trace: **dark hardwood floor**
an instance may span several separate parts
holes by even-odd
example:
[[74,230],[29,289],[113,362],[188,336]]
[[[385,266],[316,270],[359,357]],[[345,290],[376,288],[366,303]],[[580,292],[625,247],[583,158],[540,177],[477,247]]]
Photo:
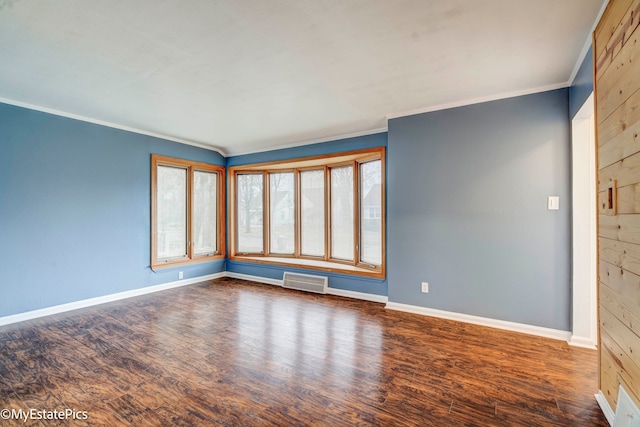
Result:
[[315,425],[338,426],[364,425],[445,426],[607,426],[593,396],[597,389],[597,352],[568,346],[563,342],[384,309],[382,304],[298,292],[232,279],[221,279],[17,324],[0,327],[0,408],[87,411],[88,420],[0,421],[0,425]]

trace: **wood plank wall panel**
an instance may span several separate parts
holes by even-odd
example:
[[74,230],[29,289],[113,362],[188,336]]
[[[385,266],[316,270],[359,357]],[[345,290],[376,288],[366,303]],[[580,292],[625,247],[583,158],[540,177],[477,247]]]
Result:
[[609,5],[603,14],[599,23],[594,32],[595,45],[594,48],[594,58],[598,59],[606,54],[606,46],[619,25],[621,24],[623,16],[632,4],[632,0],[618,0],[616,1],[610,1]]
[[[596,61],[596,66],[601,73],[604,73],[614,61],[617,52],[620,48],[618,42],[620,38],[620,34],[624,31],[625,22],[625,16],[633,6],[633,0],[622,0],[609,3],[613,5],[607,8],[601,19],[600,23],[594,34],[595,41],[594,50]],[[602,76],[596,76],[597,79]]]
[[[640,114],[639,108],[640,106],[640,94],[636,92],[629,98],[621,106],[603,121],[598,122],[597,133],[599,149],[603,148],[604,145],[612,143],[612,140],[616,137],[622,138],[621,134],[631,127],[636,125]],[[598,86],[598,82],[596,82],[596,90]],[[616,161],[621,159],[612,159]]]
[[[599,344],[600,351],[599,380],[600,388],[612,409],[616,410],[619,384],[623,383],[630,394],[640,401],[640,136],[640,29],[640,0],[611,0],[594,33],[596,128],[598,150],[599,276]],[[608,188],[615,186],[615,209],[610,209]]]

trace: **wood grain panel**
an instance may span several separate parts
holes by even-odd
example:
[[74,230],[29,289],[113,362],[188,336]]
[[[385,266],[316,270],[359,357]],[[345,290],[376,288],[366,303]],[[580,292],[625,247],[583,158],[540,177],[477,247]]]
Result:
[[633,0],[627,9],[604,47],[604,49],[597,58],[596,67],[597,72],[596,77],[599,81],[602,73],[609,69],[612,63],[614,63],[622,49],[634,32],[638,25],[638,11],[640,11],[640,0]]
[[613,353],[607,348],[604,345],[601,337],[600,354],[600,367],[601,371],[600,376],[600,389],[607,400],[611,408],[616,408],[617,404],[619,385],[618,376],[621,369],[615,358],[613,357]]
[[616,266],[637,274],[640,274],[640,246],[633,244],[605,238],[599,238],[599,249],[600,259]]
[[[617,214],[635,214],[640,213],[640,184],[633,184],[617,189]],[[607,192],[598,192],[598,213],[604,215],[608,212],[606,210],[607,200]]]
[[607,143],[630,127],[636,124],[640,119],[640,91],[637,90],[610,115],[606,119],[602,120],[598,115],[597,119],[598,125],[596,131],[598,139],[598,143],[599,147]]
[[353,425],[406,426],[608,426],[592,395],[597,391],[597,351],[567,346],[565,342],[384,309],[382,304],[294,291],[232,279],[219,279],[0,328],[0,402],[8,408],[24,408],[25,400],[36,406],[66,407],[88,411],[88,422],[63,425],[181,425],[349,426]]
[[600,215],[599,218],[599,236],[615,240],[631,243],[640,244],[640,215],[636,214],[631,214],[629,215],[620,215],[616,216]]
[[[598,210],[600,214],[598,227],[599,243],[599,325],[600,347],[599,380],[600,388],[615,412],[618,392],[619,384],[625,384],[630,394],[638,396],[640,384],[640,273],[640,141],[640,33],[638,29],[640,14],[640,0],[611,0],[594,32],[596,125],[598,151]],[[610,209],[607,189],[614,185],[615,209]]]
[[[615,62],[623,64],[618,66],[618,69],[614,66],[609,67],[608,73],[615,74],[610,77],[604,75],[600,83],[601,89],[598,93],[599,99],[597,100],[598,116],[601,121],[605,119],[614,111],[639,87],[640,79],[640,63],[637,59],[640,48],[638,41],[638,31],[635,36],[626,43],[617,57]],[[616,75],[615,71],[619,71],[619,75]],[[636,61],[632,61],[635,56]]]
[[606,93],[610,91],[613,84],[619,80],[626,73],[629,66],[633,65],[634,59],[637,59],[637,51],[632,48],[632,45],[636,44],[638,37],[637,28],[631,33],[625,34],[626,40],[620,52],[614,59],[610,56],[606,56],[606,60],[610,62],[603,64],[601,63],[598,68],[598,82],[601,88],[601,93]]
[[[598,101],[598,118],[603,121],[613,112],[621,106],[629,97],[633,93],[638,90],[638,85],[640,82],[640,61],[637,61],[629,66],[629,70],[615,83],[606,97]],[[636,50],[640,45],[634,44],[633,46]]]
[[617,181],[617,188],[620,189],[622,187],[640,182],[640,152],[633,155],[600,170],[598,177],[598,191],[605,191],[608,187],[611,181]]
[[[608,199],[608,195],[606,191],[599,191],[597,197],[597,205],[598,215],[601,216],[610,216],[608,213],[607,205]],[[618,196],[618,204],[620,198]],[[620,213],[619,209],[617,213]]]
[[616,373],[624,378],[625,382],[633,388],[638,388],[632,384],[633,378],[640,378],[640,368],[635,360],[631,359],[616,342],[606,331],[602,331],[602,343],[603,347],[609,354],[616,367]]
[[[604,208],[604,203],[599,203],[599,214],[598,222],[599,220],[598,236],[610,239],[617,240],[618,236],[618,218],[615,216],[607,215],[603,212]],[[601,198],[600,194],[607,194],[603,192],[599,194],[599,200]]]
[[640,305],[640,276],[631,272],[626,271],[619,267],[602,260],[601,260],[599,264],[600,280],[603,284],[612,289],[635,304]]
[[640,151],[640,120],[627,128],[601,147],[599,151],[598,162],[600,169],[615,163]]
[[611,312],[615,312],[617,317],[620,322],[637,335],[640,335],[640,310],[638,310],[639,305],[634,300],[626,299],[618,293],[605,285],[602,285],[600,289],[600,300],[602,305],[608,308]]
[[622,25],[623,18],[633,3],[633,0],[621,0],[617,1],[611,1],[602,16],[594,32],[594,58],[598,59],[607,54],[607,46],[618,28]]
[[[640,354],[640,337],[635,334],[629,329],[609,310],[607,306],[601,305],[600,314],[600,319],[601,331],[608,335],[615,344],[608,343],[613,346],[617,346],[623,355],[615,358],[615,363],[618,367],[616,373],[624,376],[626,382],[632,386],[631,392],[635,394],[640,393],[640,382],[630,374],[636,372],[640,372],[640,366],[638,366],[638,354]],[[629,360],[626,369],[623,360]],[[604,345],[602,346],[611,350],[616,350]],[[606,344],[602,340],[601,344]]]

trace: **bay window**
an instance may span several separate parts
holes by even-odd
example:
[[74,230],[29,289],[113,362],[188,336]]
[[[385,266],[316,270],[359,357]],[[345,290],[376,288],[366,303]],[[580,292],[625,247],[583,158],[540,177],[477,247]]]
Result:
[[229,169],[230,191],[230,259],[285,265],[377,277],[385,277],[385,202],[384,148],[375,148],[320,157],[301,158],[279,162],[234,166]]

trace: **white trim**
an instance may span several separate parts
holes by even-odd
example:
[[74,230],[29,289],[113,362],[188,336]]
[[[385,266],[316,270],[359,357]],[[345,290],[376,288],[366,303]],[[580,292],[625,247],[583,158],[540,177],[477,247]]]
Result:
[[217,152],[226,158],[225,154],[221,149],[202,143],[154,132],[139,129],[92,118],[45,107],[38,106],[22,102],[0,97],[0,102],[3,103],[33,110],[90,123],[121,130],[167,140],[193,146]]
[[549,91],[564,88],[570,86],[569,82],[560,83],[534,88],[509,92],[470,99],[435,105],[417,109],[395,113],[390,113],[386,115],[386,119],[391,119],[420,114],[471,105],[486,102],[510,98],[522,96]]
[[225,271],[225,277],[226,277],[244,280],[251,281],[259,283],[263,283],[283,287],[283,281],[279,279],[274,279],[258,276],[244,274],[233,272]]
[[613,426],[615,421],[615,414],[602,392],[603,391],[599,391],[595,396],[595,398],[607,420],[609,425]]
[[585,348],[590,349],[597,349],[597,342],[591,337],[583,337],[575,335],[571,335],[567,343],[572,346]]
[[525,324],[506,321],[488,318],[453,312],[445,311],[424,307],[392,302],[388,302],[384,308],[395,310],[434,317],[474,324],[484,326],[511,331],[566,341],[569,339],[570,332]]
[[[383,303],[387,303],[388,297],[379,295],[359,292],[339,289],[329,287],[327,290],[327,294],[361,300]],[[227,277],[251,281],[259,283],[263,283],[282,287],[284,281],[277,279],[265,278],[265,277],[249,275],[226,271],[226,277]]]
[[301,141],[293,143],[267,147],[255,150],[256,151],[237,152],[229,151],[227,156],[236,156],[253,154],[297,147],[320,143],[336,141],[345,139],[377,134],[387,132],[389,127],[385,126],[384,127],[344,134],[310,140]]
[[380,303],[388,303],[388,297],[380,295],[359,292],[339,289],[333,288],[328,288],[327,293],[332,295],[350,298],[368,301]]
[[579,55],[576,63],[568,80],[572,85],[587,53],[592,44],[592,35],[604,12],[610,0],[605,0],[588,34],[582,49]]
[[[16,314],[0,317],[0,326],[16,323],[93,306],[170,289],[198,283],[209,280],[226,277],[239,279],[278,286],[282,287],[282,280],[268,278],[225,271],[198,277],[171,282],[107,295],[73,302]],[[328,294],[356,299],[383,303],[387,303],[387,297],[378,295],[338,289],[332,288],[328,288]]]
[[221,272],[203,276],[171,282],[163,284],[136,289],[98,297],[68,303],[45,308],[12,315],[0,317],[0,326],[29,320],[70,311],[102,304],[170,289],[180,287],[218,278],[224,277],[226,272]]
[[596,153],[593,92],[591,93],[571,122],[572,201],[572,276],[571,280],[572,290],[572,335],[569,344],[593,349],[597,341],[597,262],[597,204]]

